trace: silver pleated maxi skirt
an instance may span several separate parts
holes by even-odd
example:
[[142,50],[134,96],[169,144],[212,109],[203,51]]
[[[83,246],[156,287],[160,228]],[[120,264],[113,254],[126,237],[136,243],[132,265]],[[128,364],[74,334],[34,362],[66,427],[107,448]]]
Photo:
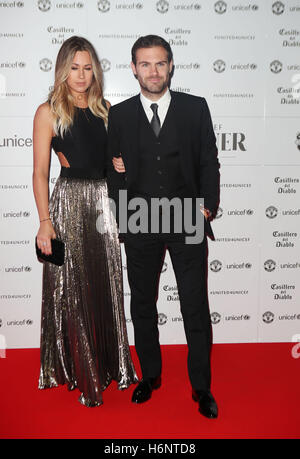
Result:
[[39,384],[40,389],[55,387],[61,384],[67,384],[70,391],[77,387],[81,393],[79,401],[86,406],[97,406],[102,404],[102,392],[113,380],[117,381],[118,389],[125,389],[131,384],[137,382],[137,377],[132,363],[128,341],[124,311],[121,255],[115,219],[110,210],[106,181],[58,177],[49,204],[50,216],[58,239],[65,242],[65,264],[60,267],[48,263],[44,263],[43,274],[42,313],[41,322],[41,345],[40,349],[41,361]]

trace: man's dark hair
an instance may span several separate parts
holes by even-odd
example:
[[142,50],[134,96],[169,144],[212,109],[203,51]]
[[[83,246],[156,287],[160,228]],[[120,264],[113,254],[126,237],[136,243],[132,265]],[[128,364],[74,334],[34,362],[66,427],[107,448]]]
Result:
[[143,48],[149,48],[159,46],[163,47],[167,52],[168,60],[169,63],[173,58],[173,54],[171,48],[169,44],[166,40],[159,36],[155,35],[149,35],[141,37],[140,37],[134,44],[131,51],[132,61],[136,66],[136,53],[138,49]]

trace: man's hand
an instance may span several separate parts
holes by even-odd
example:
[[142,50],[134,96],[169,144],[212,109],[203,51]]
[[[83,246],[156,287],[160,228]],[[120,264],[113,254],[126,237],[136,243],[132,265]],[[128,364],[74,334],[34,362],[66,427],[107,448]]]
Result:
[[206,220],[207,220],[211,217],[211,213],[208,209],[207,210],[204,206],[200,205],[200,210],[203,214]]

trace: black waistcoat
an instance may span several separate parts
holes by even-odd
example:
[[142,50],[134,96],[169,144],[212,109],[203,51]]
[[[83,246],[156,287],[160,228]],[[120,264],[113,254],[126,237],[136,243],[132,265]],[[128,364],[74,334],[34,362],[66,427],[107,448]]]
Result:
[[140,118],[138,137],[139,135],[139,170],[138,177],[132,189],[132,195],[141,196],[146,198],[157,197],[166,197],[170,198],[177,197],[186,197],[189,195],[181,169],[179,153],[179,146],[173,109],[171,103],[158,138],[156,137],[147,118],[141,103],[140,102],[139,112]]
[[[140,102],[139,111],[139,132],[138,177],[128,192],[129,199],[137,197],[141,197],[148,202],[147,215],[148,213],[148,227],[147,232],[153,232],[152,226],[150,222],[156,221],[159,234],[165,233],[168,240],[173,239],[183,241],[184,239],[183,206],[184,208],[183,198],[190,198],[190,191],[186,185],[181,169],[178,137],[174,111],[171,103],[158,138],[156,137],[145,113],[142,105]],[[152,212],[151,202],[151,198],[168,198],[169,202],[174,198],[179,198],[182,203],[182,213],[180,213],[181,223],[181,230],[178,232],[175,222],[174,209],[170,207],[170,214],[168,214],[162,206],[158,213]],[[169,232],[163,231],[162,219],[167,216],[169,223]],[[128,216],[132,215],[135,211],[129,211]]]

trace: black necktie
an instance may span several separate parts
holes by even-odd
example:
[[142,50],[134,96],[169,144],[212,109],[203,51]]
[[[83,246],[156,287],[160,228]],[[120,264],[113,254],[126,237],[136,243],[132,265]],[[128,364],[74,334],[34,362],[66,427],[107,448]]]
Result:
[[159,136],[161,126],[160,124],[160,120],[158,116],[157,109],[158,111],[158,104],[154,103],[149,107],[152,109],[153,113],[153,117],[151,121],[151,125],[154,132],[157,137]]

